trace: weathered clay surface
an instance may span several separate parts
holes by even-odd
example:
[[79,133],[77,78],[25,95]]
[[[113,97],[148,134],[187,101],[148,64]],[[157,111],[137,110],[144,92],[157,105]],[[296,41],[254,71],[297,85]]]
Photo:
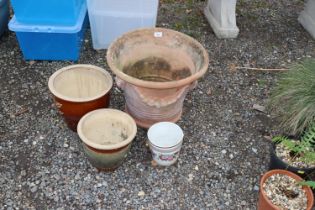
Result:
[[188,91],[188,87],[186,86],[176,89],[169,89],[163,90],[153,89],[149,89],[138,87],[129,83],[125,85],[124,93],[125,92],[126,107],[126,111],[132,115],[135,119],[138,125],[142,127],[148,128],[153,124],[157,122],[163,121],[167,121],[176,122],[180,118],[182,110],[183,102]]
[[180,118],[185,97],[190,88],[195,86],[196,80],[202,76],[206,71],[208,66],[208,56],[204,48],[195,40],[188,36],[175,31],[161,28],[149,29],[137,30],[124,35],[114,43],[110,47],[107,54],[107,59],[110,67],[117,76],[117,85],[124,90],[126,102],[126,111],[134,117],[138,125],[147,128],[156,122],[165,121],[170,121],[175,122]]

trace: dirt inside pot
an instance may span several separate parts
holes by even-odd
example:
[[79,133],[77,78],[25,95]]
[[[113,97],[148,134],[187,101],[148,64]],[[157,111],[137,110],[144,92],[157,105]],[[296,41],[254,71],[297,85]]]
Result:
[[307,208],[307,198],[306,194],[301,185],[299,185],[297,181],[294,179],[286,175],[282,174],[275,174],[271,176],[264,182],[263,189],[269,200],[275,205],[279,207],[279,209],[295,210],[297,209],[306,210]]
[[107,118],[109,119],[104,120],[104,118],[98,118],[100,119],[95,119],[85,124],[84,127],[83,131],[85,136],[91,141],[97,144],[102,145],[109,145],[116,144],[123,141],[127,139],[129,135],[127,127],[124,122],[111,118]]
[[192,75],[191,71],[188,67],[184,67],[179,69],[173,69],[169,62],[166,59],[152,56],[152,57],[145,58],[138,61],[132,64],[128,65],[123,68],[123,72],[128,75],[138,79],[155,82],[164,82],[180,80],[188,77]]
[[281,144],[277,144],[276,147],[275,151],[277,156],[283,161],[288,164],[295,167],[302,168],[310,168],[315,167],[315,162],[310,162],[308,163],[304,161],[302,156],[298,154],[296,154],[289,150],[283,145]]

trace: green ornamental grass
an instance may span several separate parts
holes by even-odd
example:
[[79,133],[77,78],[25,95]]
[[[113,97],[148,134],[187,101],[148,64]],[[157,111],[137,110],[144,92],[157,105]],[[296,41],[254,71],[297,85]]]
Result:
[[295,135],[299,135],[303,133],[307,127],[311,125],[315,119],[315,59],[306,59],[299,63],[291,66],[290,70],[284,73],[281,76],[275,89],[273,89],[269,103],[271,110],[276,112],[279,116],[280,121],[280,125],[287,133]]

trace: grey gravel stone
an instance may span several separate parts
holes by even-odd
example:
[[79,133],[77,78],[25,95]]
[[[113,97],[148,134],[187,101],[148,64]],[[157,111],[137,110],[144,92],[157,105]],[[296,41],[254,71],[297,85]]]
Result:
[[37,187],[35,186],[31,188],[31,192],[34,193],[37,191]]
[[255,190],[253,191],[259,191],[259,186],[255,185],[253,189]]

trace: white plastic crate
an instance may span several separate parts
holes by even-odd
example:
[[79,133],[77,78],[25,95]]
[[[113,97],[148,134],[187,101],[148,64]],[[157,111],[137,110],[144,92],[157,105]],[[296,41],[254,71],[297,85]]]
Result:
[[136,29],[146,27],[155,27],[157,15],[159,0],[87,0],[90,23],[93,43],[93,49],[107,49],[111,42],[118,37],[124,33]]

